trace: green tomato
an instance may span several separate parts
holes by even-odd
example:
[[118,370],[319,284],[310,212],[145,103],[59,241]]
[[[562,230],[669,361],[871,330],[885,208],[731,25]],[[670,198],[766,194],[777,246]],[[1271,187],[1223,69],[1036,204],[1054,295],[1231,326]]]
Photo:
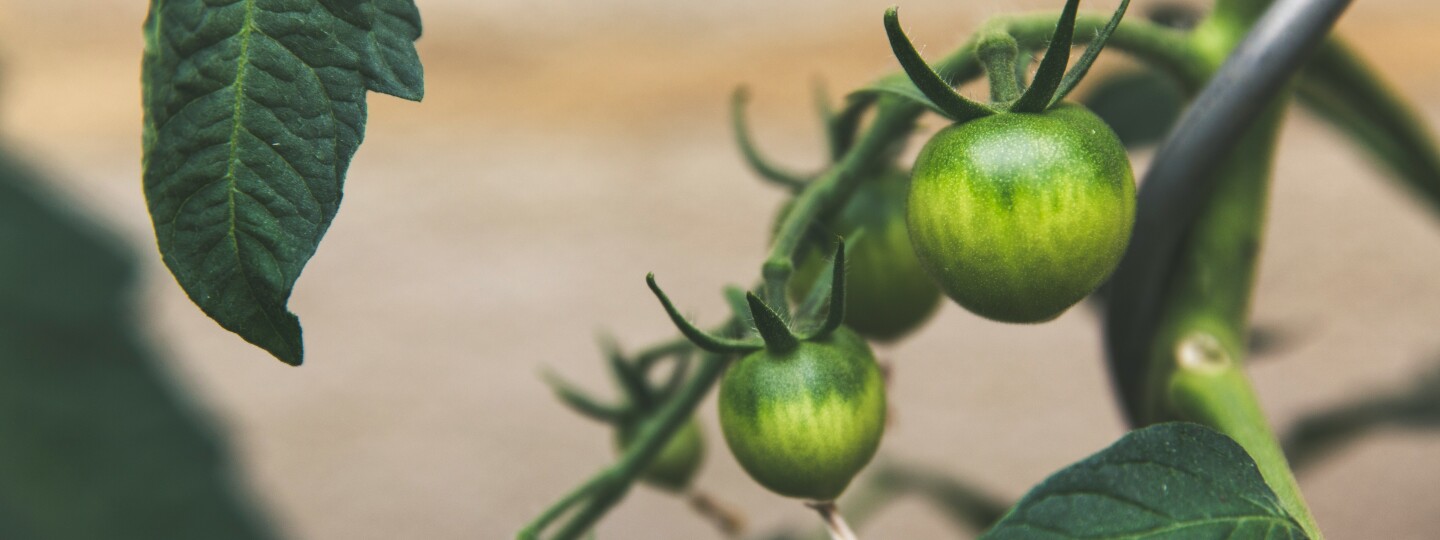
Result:
[[[656,458],[641,474],[641,479],[656,487],[675,492],[683,492],[688,486],[703,462],[704,448],[702,432],[697,421],[692,417],[678,428]],[[617,431],[617,441],[619,448],[623,450],[629,447],[636,435],[639,427],[631,425]]]
[[[864,181],[842,209],[825,224],[831,233],[848,238],[863,230],[847,252],[847,271],[845,324],[864,337],[880,341],[892,341],[917,328],[934,313],[941,297],[939,289],[925,272],[915,254],[904,221],[906,198],[909,188],[909,178],[903,171],[891,170],[882,178]],[[790,281],[789,293],[793,299],[803,299],[821,272],[829,272],[831,268],[825,257],[834,250],[828,245],[824,253],[811,248],[802,259]]]
[[1064,104],[1038,114],[1002,113],[947,127],[935,135],[923,148],[916,162],[908,203],[907,222],[911,239],[923,266],[953,300],[974,313],[997,321],[1029,323],[1052,320],[1098,287],[1117,266],[1128,243],[1134,218],[1135,194],[1133,174],[1121,142],[1104,122],[1080,105]]
[[745,356],[731,365],[721,382],[719,404],[721,426],[728,445],[737,460],[756,482],[783,496],[823,501],[834,500],[875,454],[884,430],[887,403],[881,373],[866,342],[852,331],[842,327],[826,337],[801,342],[795,349],[779,354],[763,349]]

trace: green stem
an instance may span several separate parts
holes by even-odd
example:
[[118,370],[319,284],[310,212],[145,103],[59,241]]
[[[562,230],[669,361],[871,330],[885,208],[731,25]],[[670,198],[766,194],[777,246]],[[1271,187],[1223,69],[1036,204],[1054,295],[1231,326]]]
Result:
[[679,427],[692,416],[699,403],[718,380],[724,369],[728,359],[721,355],[709,354],[702,357],[699,369],[678,394],[664,405],[652,419],[643,424],[633,445],[628,448],[617,463],[601,471],[572,493],[544,512],[516,536],[522,539],[538,538],[541,531],[569,508],[584,500],[586,505],[568,521],[553,538],[560,539],[574,539],[589,530],[600,517],[621,500],[642,472],[657,456]]
[[1019,97],[1020,89],[1017,73],[1018,44],[1014,38],[1007,33],[993,32],[981,38],[977,47],[977,53],[984,68],[990,83],[991,101],[1000,104],[1010,103]]
[[1177,368],[1170,379],[1169,392],[1170,405],[1180,417],[1215,428],[1233,439],[1245,449],[1255,462],[1261,474],[1290,515],[1295,518],[1313,539],[1322,540],[1318,526],[1306,503],[1281,446],[1269,426],[1257,400],[1253,387],[1242,369],[1213,335],[1200,332],[1188,336],[1177,344]]
[[888,97],[880,100],[873,124],[837,164],[808,185],[795,201],[778,228],[775,240],[762,267],[766,303],[783,317],[789,313],[786,286],[794,267],[793,257],[807,229],[822,216],[838,209],[849,197],[864,177],[861,172],[869,169],[880,159],[887,156],[896,143],[909,134],[923,109],[911,103]]
[[[1195,421],[1221,431],[1245,448],[1287,512],[1299,522],[1311,539],[1324,538],[1306,503],[1281,448],[1259,406],[1254,390],[1244,375],[1243,366],[1251,300],[1263,231],[1275,148],[1290,90],[1285,90],[1262,110],[1211,174],[1214,188],[1191,223],[1165,223],[1185,230],[1181,241],[1170,251],[1148,254],[1154,272],[1165,271],[1165,285],[1156,314],[1134,314],[1158,318],[1152,334],[1129,336],[1117,343],[1137,343],[1140,347],[1111,349],[1111,359],[1128,413],[1136,427],[1171,420]],[[1246,32],[1255,15],[1242,9],[1269,2],[1222,2],[1229,11],[1203,22],[1192,34],[1193,47],[1212,68],[1220,65]],[[1125,320],[1113,312],[1110,321]]]

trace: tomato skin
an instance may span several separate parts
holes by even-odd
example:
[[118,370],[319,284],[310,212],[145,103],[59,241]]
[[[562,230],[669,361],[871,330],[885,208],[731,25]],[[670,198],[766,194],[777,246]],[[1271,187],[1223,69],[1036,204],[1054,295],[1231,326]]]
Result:
[[[703,462],[704,450],[702,431],[697,421],[692,417],[679,427],[654,460],[641,474],[641,479],[652,486],[674,492],[682,492],[686,490]],[[637,431],[636,426],[628,426],[617,431],[617,445],[623,451],[632,443]]]
[[1000,322],[1032,323],[1053,319],[1098,287],[1117,266],[1128,243],[1134,219],[1135,185],[1128,159],[1116,134],[1100,119],[1080,105],[1064,104],[1038,114],[1002,113],[942,129],[923,148],[917,160],[907,207],[907,228],[923,266],[953,300],[974,313]]
[[838,498],[852,479],[874,456],[885,428],[886,400],[882,375],[866,342],[851,330],[842,327],[826,337],[803,342],[796,348],[780,355],[763,349],[733,362],[721,382],[719,402],[721,425],[726,441],[736,459],[755,480],[772,491],[785,496],[822,501]]
[[[863,230],[847,252],[846,314],[845,324],[861,336],[881,342],[893,341],[916,329],[934,313],[940,301],[940,290],[923,268],[913,249],[904,220],[906,200],[909,189],[909,176],[902,171],[890,170],[883,177],[864,181],[842,209],[825,224],[831,234],[849,238]],[[797,301],[804,298],[821,272],[829,272],[831,267],[825,256],[834,251],[832,246],[827,246],[824,254],[812,249],[801,259],[789,284],[790,296]]]

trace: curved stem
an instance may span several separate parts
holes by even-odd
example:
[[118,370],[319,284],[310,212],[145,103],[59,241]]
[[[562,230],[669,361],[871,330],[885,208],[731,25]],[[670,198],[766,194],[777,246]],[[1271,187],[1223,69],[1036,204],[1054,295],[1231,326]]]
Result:
[[736,141],[747,164],[760,176],[766,180],[794,191],[802,189],[807,181],[803,175],[786,170],[773,164],[760,153],[751,136],[745,112],[749,97],[748,91],[742,86],[736,88],[732,95],[731,106],[732,124]]

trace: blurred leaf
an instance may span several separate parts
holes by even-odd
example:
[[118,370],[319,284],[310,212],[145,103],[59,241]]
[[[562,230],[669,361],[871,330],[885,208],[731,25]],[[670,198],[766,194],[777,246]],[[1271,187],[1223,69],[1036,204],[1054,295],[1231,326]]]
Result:
[[0,442],[0,538],[7,540],[156,540],[179,539],[247,540],[275,538],[237,491],[222,445],[163,370],[137,332],[132,294],[134,262],[116,240],[67,210],[73,206],[45,193],[32,173],[0,153]]
[[367,89],[417,101],[423,96],[422,70],[412,42],[420,36],[419,14],[411,0],[344,2],[337,0],[282,0],[231,2],[216,6],[200,0],[152,1],[145,27],[146,44],[142,79],[144,87],[144,188],[162,258],[191,299],[219,324],[294,366],[303,361],[300,321],[286,308],[293,286],[335,216],[346,170],[364,134]]
[[1172,538],[1291,539],[1307,538],[1299,523],[1287,513],[1261,476],[1254,462],[1239,445],[1224,435],[1196,424],[1170,423],[1133,431],[1112,446],[1053,475],[1030,492],[982,539],[1149,539]]
[[1158,143],[1168,132],[1171,126],[1177,121],[1185,103],[1185,97],[1180,87],[1170,78],[1155,70],[1132,69],[1109,75],[1095,84],[1082,103],[1110,125],[1127,148],[1136,148]]

